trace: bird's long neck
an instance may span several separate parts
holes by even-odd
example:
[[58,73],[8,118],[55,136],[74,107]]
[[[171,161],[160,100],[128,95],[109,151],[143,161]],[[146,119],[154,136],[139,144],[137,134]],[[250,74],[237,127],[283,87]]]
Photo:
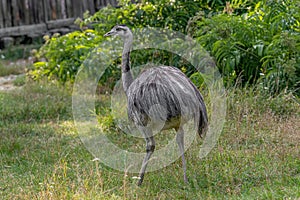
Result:
[[122,62],[121,66],[122,70],[122,78],[123,88],[127,96],[127,92],[129,87],[133,81],[133,78],[130,67],[130,51],[132,44],[133,39],[132,34],[130,37],[125,39],[124,43],[124,47],[122,55]]

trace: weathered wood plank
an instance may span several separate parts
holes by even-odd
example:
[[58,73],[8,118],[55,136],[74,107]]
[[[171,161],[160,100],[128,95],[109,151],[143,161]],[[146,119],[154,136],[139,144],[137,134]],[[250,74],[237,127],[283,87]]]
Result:
[[4,25],[5,23],[3,14],[4,14],[2,2],[0,2],[0,28],[4,28],[5,26]]
[[72,3],[72,1],[70,0],[66,0],[67,13],[67,17],[70,18],[74,17],[73,16]]
[[62,18],[61,11],[61,0],[56,0],[56,7],[57,19],[61,19]]
[[50,14],[49,9],[50,11],[50,5],[49,0],[42,0],[43,4],[44,19],[43,22],[46,22],[50,20]]
[[41,9],[43,13],[43,22],[47,22],[48,20],[48,15],[47,2],[48,2],[50,1],[41,0],[41,5],[42,3],[41,7],[43,7]]
[[82,1],[72,0],[73,10],[73,16],[70,17],[81,17],[82,15],[81,7],[82,5]]
[[26,9],[25,2],[26,4],[25,0],[17,0],[17,5],[20,19],[19,20],[19,25],[25,25],[26,21],[25,12],[26,14]]
[[65,0],[61,0],[61,17],[62,19],[66,19],[67,17],[66,4]]
[[96,12],[98,9],[99,11],[98,7],[100,6],[100,0],[94,0],[94,4]]
[[43,20],[45,19],[44,15],[44,11],[43,8],[44,10],[43,1],[39,0],[38,3],[38,23],[42,23],[46,21]]
[[33,9],[33,5],[32,0],[28,0],[28,4],[29,16],[29,24],[34,24],[33,14],[32,7]]
[[19,0],[20,3],[21,1],[23,8],[23,13],[22,18],[23,16],[23,23],[21,24],[25,25],[29,25],[30,23],[30,15],[29,8],[29,4],[28,0],[23,0],[25,1]]
[[50,4],[51,14],[50,20],[56,20],[57,18],[56,4],[56,0],[50,0]]
[[41,35],[46,32],[47,32],[47,28],[46,24],[37,24],[35,25],[26,25],[22,26],[12,27],[1,29],[0,30],[0,37],[11,36],[17,36],[28,35],[32,35],[36,34]]
[[86,0],[84,1],[82,1],[82,8],[81,8],[83,13],[87,11],[89,9],[89,5],[88,4],[90,3]]
[[38,24],[37,17],[38,16],[37,13],[37,7],[36,3],[38,3],[34,0],[31,0],[31,8],[30,9],[32,13],[31,17],[32,15],[32,24]]
[[10,10],[11,10],[11,1],[4,1],[6,0],[2,1],[2,2],[6,2],[4,4],[6,20],[5,21],[5,27],[11,27],[12,25],[12,18]]
[[[113,6],[115,6],[113,7],[117,6],[117,1],[115,0],[108,0],[108,3]],[[107,4],[106,3],[106,5],[107,5]]]
[[117,5],[117,0],[0,0],[0,28],[10,27],[14,26],[36,24],[44,23],[48,21],[59,19],[65,19],[72,18],[83,17],[83,13],[89,10],[90,14],[94,14],[98,10],[108,4],[115,6]]
[[[96,8],[94,0],[88,0],[89,7],[86,9],[89,10],[90,13],[93,14],[96,12]],[[86,11],[85,9],[84,13]]]
[[19,24],[20,18],[19,11],[17,3],[17,0],[11,0],[11,4],[12,20],[12,25],[15,26],[21,25]]
[[47,28],[50,30],[51,29],[55,29],[63,27],[66,27],[74,24],[75,18],[69,18],[67,19],[62,19],[49,21],[45,24],[47,24]]
[[100,9],[106,6],[107,5],[106,0],[100,0]]

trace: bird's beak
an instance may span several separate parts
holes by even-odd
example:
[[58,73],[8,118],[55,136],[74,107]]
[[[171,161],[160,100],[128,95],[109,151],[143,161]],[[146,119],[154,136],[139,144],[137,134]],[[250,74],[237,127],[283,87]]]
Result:
[[108,32],[104,35],[106,37],[115,35],[116,33],[116,31],[112,30]]

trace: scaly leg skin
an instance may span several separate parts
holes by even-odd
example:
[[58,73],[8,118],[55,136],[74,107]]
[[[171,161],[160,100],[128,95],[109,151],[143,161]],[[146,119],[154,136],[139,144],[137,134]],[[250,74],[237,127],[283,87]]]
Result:
[[139,180],[137,184],[139,187],[142,184],[144,177],[147,165],[151,156],[153,153],[155,149],[155,142],[150,130],[149,129],[145,129],[144,128],[143,133],[145,137],[146,143],[146,156],[144,158],[140,172],[139,176]]
[[186,162],[184,154],[184,131],[181,126],[177,131],[176,140],[179,147],[179,151],[182,158],[182,164],[184,175],[184,182],[187,183],[188,183],[188,181],[186,173]]

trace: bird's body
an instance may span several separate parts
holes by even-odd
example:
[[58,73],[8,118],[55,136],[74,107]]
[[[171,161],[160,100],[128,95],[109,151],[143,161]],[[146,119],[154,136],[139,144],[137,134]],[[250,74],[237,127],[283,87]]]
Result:
[[[165,130],[173,128],[177,129],[188,120],[192,118],[194,119],[197,113],[193,113],[197,110],[199,111],[203,106],[203,99],[199,91],[184,74],[177,68],[169,66],[161,66],[148,69],[144,71],[133,81],[128,90],[128,117],[136,124],[140,126],[146,126],[153,127],[157,124],[164,123],[160,130]],[[198,134],[202,135],[202,130],[200,126]],[[203,124],[200,121],[199,124]]]
[[124,25],[117,25],[109,32],[104,36],[119,35],[124,39],[124,47],[122,57],[122,76],[123,88],[127,96],[128,108],[128,117],[142,133],[146,141],[146,154],[140,172],[140,177],[138,185],[142,183],[148,162],[155,149],[154,132],[174,128],[177,132],[176,138],[182,158],[184,173],[184,181],[187,182],[186,169],[186,162],[184,156],[184,134],[183,125],[193,118],[196,129],[200,136],[204,135],[207,129],[208,121],[206,107],[202,96],[197,88],[188,78],[185,74],[175,67],[167,66],[152,67],[144,71],[134,80],[130,68],[130,50],[133,39],[132,33],[128,27]]

